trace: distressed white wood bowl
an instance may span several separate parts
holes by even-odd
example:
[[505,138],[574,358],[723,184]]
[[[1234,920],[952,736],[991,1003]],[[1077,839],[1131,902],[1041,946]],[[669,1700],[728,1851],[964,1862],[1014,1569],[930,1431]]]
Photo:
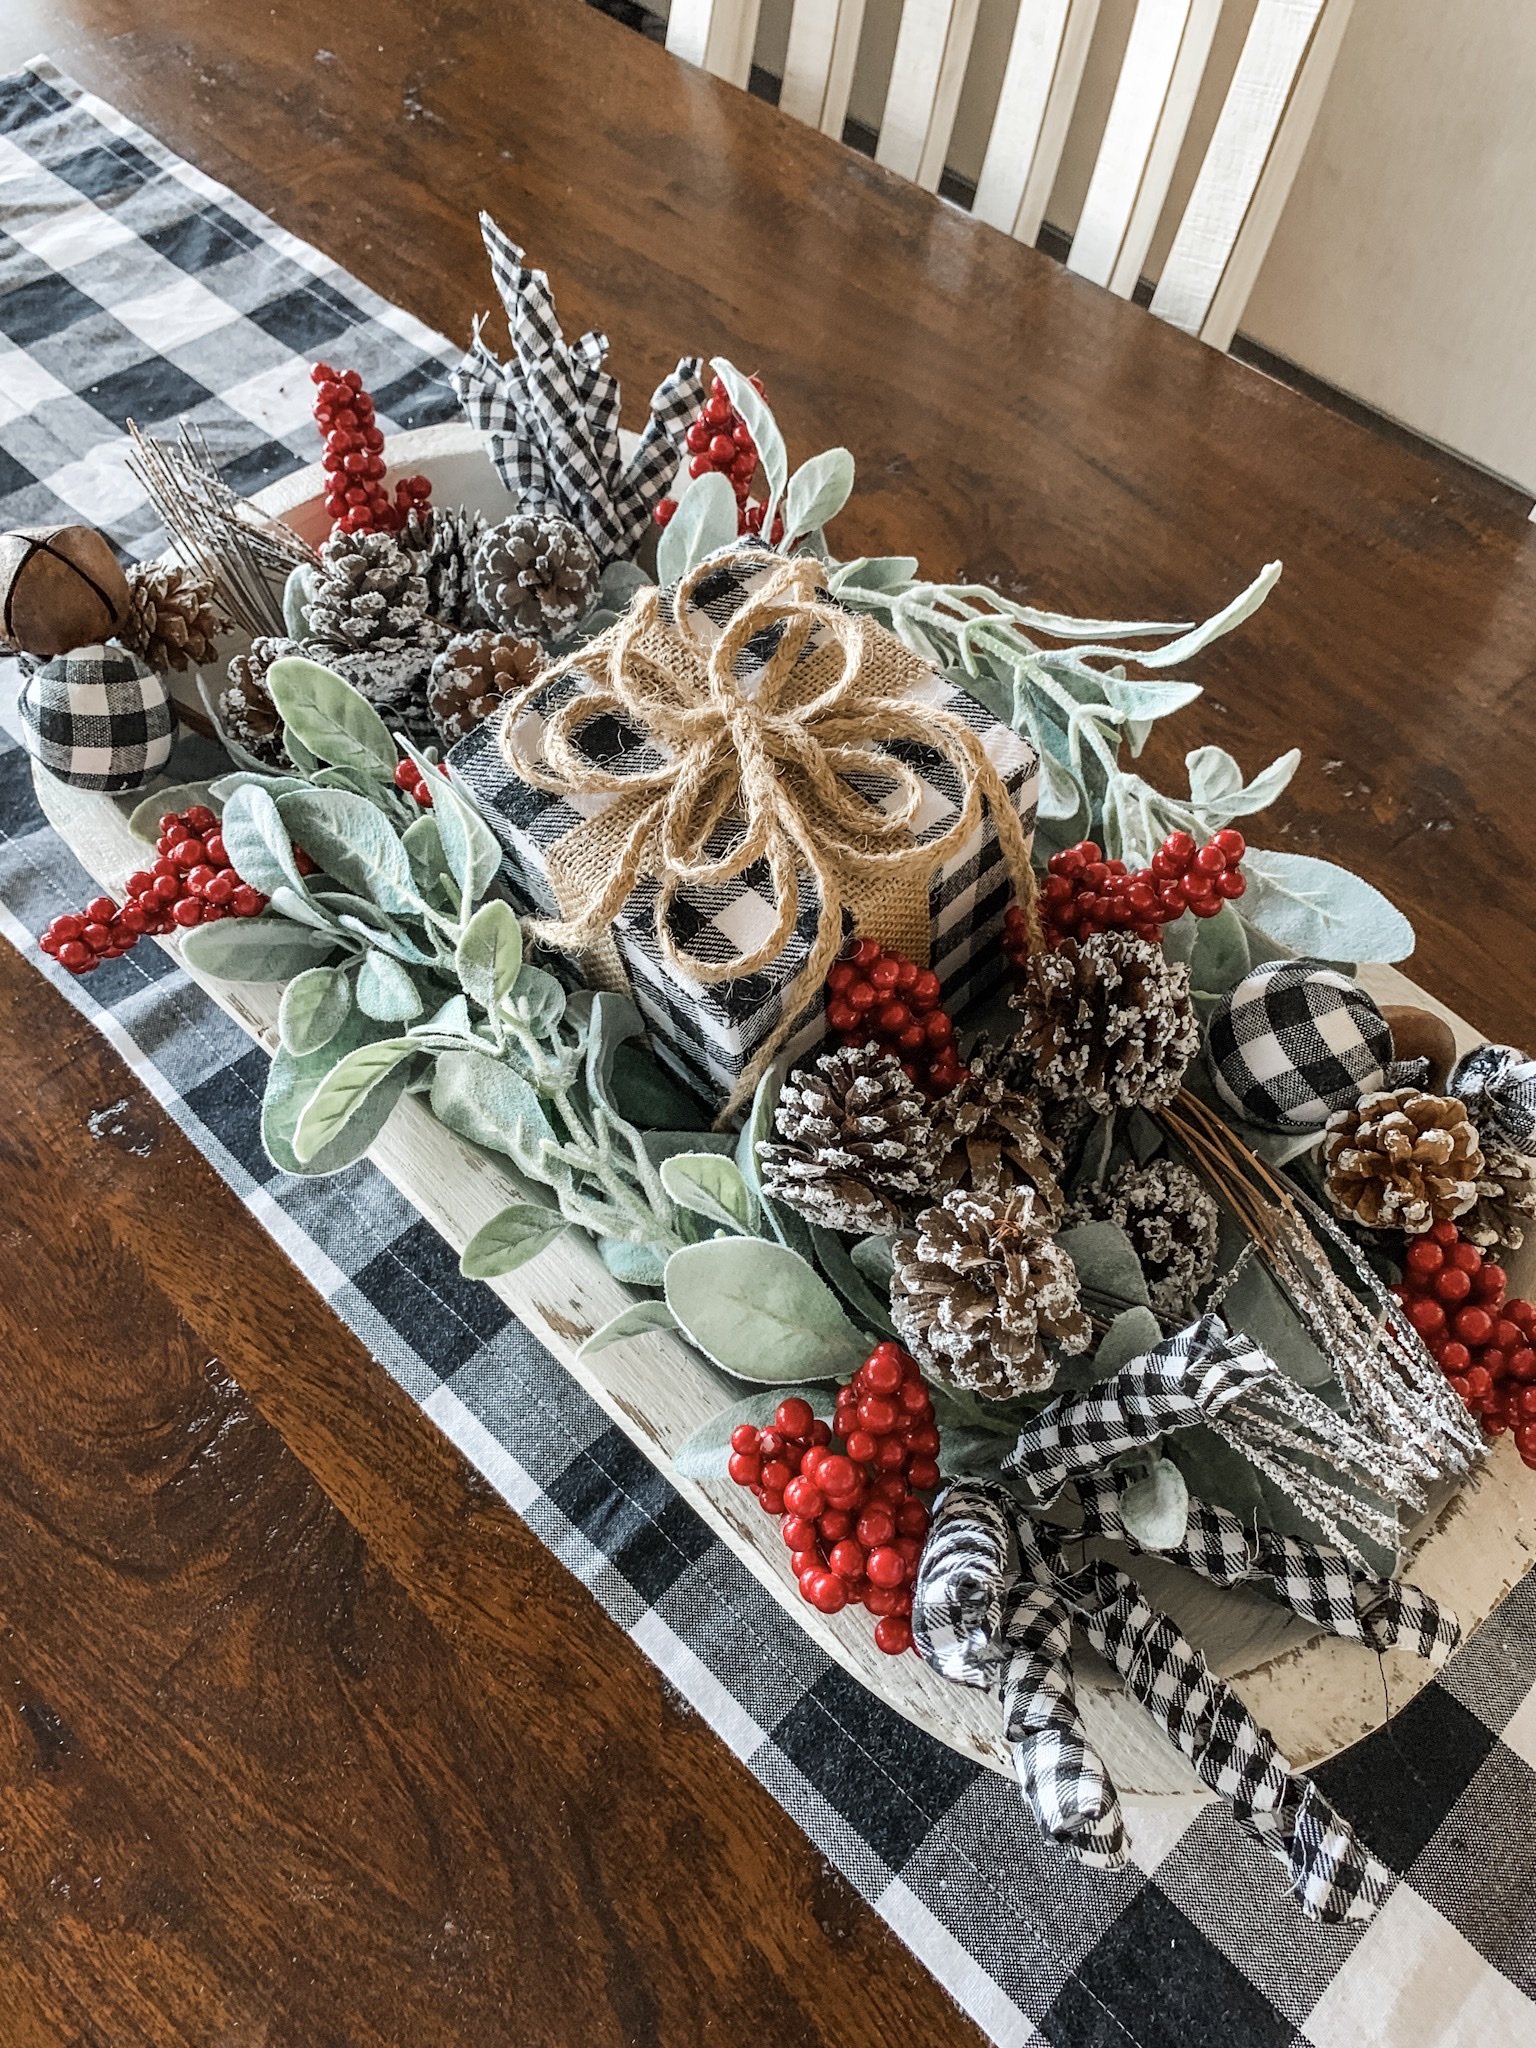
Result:
[[[701,1481],[678,1474],[672,1459],[691,1433],[743,1390],[671,1335],[633,1336],[583,1360],[578,1347],[631,1298],[580,1234],[569,1232],[513,1276],[491,1284],[512,1312],[542,1341],[831,1658],[903,1715],[954,1749],[1006,1774],[1012,1771],[993,1699],[945,1683],[911,1655],[889,1659],[874,1648],[867,1614],[822,1615],[800,1600],[777,1524],[730,1481]],[[1219,1591],[1181,1569],[1140,1557],[1131,1566],[1139,1580],[1240,1692],[1295,1766],[1312,1766],[1364,1736],[1408,1702],[1432,1674],[1405,1651],[1379,1658],[1357,1645],[1319,1636],[1261,1596]],[[1505,1437],[1475,1476],[1416,1535],[1408,1575],[1456,1612],[1470,1634],[1536,1557],[1536,1483]],[[492,1163],[444,1130],[416,1098],[405,1098],[372,1148],[373,1161],[456,1250],[517,1193]],[[1085,1654],[1078,1665],[1085,1721],[1123,1793],[1182,1798],[1200,1790],[1196,1779],[1104,1666]],[[117,892],[145,855],[125,824],[131,804],[69,789],[39,768],[34,773],[43,810],[104,888]],[[396,473],[425,472],[439,501],[503,516],[510,502],[469,428],[445,425],[395,437]],[[318,465],[261,493],[254,505],[317,543],[327,532]],[[215,984],[192,972],[203,987],[255,1040],[274,1046],[279,992],[269,986]],[[1484,1036],[1394,970],[1382,967],[1361,976],[1382,1001],[1423,1004],[1447,1018],[1465,1050]],[[1512,1279],[1526,1293],[1536,1279],[1536,1256],[1516,1259]],[[481,1444],[469,1434],[459,1448],[494,1480]]]

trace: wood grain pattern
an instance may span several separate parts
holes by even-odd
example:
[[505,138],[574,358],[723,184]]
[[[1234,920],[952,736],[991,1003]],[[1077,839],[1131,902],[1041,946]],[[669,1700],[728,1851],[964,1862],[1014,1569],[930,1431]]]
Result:
[[[80,2042],[662,2041],[970,2041],[978,2038],[697,1721],[675,1713],[656,1674],[386,1381],[94,1039],[21,963],[3,958],[8,1370],[0,1385],[0,1652],[7,1694],[1,1881],[13,1935],[0,1959],[0,2013],[21,2048]],[[854,447],[863,482],[835,537],[844,551],[915,551],[934,574],[987,574],[1058,607],[1127,616],[1201,616],[1277,552],[1288,575],[1260,618],[1204,659],[1205,704],[1151,750],[1153,777],[1173,776],[1183,747],[1218,738],[1254,766],[1300,739],[1309,761],[1267,836],[1303,851],[1336,849],[1410,908],[1422,935],[1416,978],[1497,1035],[1528,1039],[1536,974],[1527,931],[1536,845],[1527,792],[1536,731],[1536,541],[1500,494],[1326,413],[566,0],[356,0],[316,13],[296,0],[12,0],[0,18],[0,64],[39,49],[416,314],[458,337],[491,295],[473,219],[485,204],[552,270],[565,322],[608,329],[633,413],[683,347],[726,352],[764,373],[794,449]],[[84,1115],[126,1096],[149,1156],[85,1141]]]

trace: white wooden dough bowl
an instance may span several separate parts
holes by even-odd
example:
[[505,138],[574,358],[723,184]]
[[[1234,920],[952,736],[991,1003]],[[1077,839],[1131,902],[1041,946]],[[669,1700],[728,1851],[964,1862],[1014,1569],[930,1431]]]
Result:
[[[826,1618],[800,1599],[777,1526],[747,1493],[726,1480],[700,1481],[677,1474],[671,1460],[692,1432],[743,1390],[670,1334],[652,1333],[625,1339],[584,1360],[578,1347],[631,1299],[585,1238],[572,1230],[494,1289],[830,1656],[886,1702],[943,1742],[1005,1774],[1012,1773],[995,1699],[943,1682],[911,1655],[891,1659],[874,1649],[869,1617],[857,1609]],[[1130,1567],[1155,1603],[1167,1609],[1241,1694],[1295,1766],[1311,1767],[1375,1729],[1428,1682],[1429,1667],[1404,1651],[1378,1658],[1358,1645],[1318,1636],[1263,1597],[1217,1590],[1183,1570],[1140,1557]],[[1472,1480],[1417,1534],[1411,1578],[1456,1612],[1470,1634],[1536,1557],[1536,1475],[1524,1468],[1506,1436]],[[517,1193],[492,1162],[448,1133],[415,1097],[401,1100],[371,1152],[374,1162],[456,1250]],[[1103,1665],[1085,1651],[1078,1661],[1084,1718],[1115,1780],[1125,1793],[1184,1798],[1200,1789],[1192,1772]],[[118,893],[145,853],[125,823],[132,804],[69,789],[39,768],[34,774],[43,810],[103,887]],[[511,504],[469,428],[446,425],[393,437],[394,473],[425,472],[439,501],[503,516]],[[316,543],[327,533],[318,465],[266,490],[253,503]],[[275,1046],[278,991],[270,986],[217,984],[192,975],[254,1039]],[[1449,1020],[1464,1050],[1483,1036],[1393,969],[1366,969],[1362,977],[1381,1001],[1423,1004]],[[1517,1292],[1536,1283],[1536,1255],[1531,1249],[1513,1262]],[[464,1441],[459,1447],[475,1463],[478,1446]]]

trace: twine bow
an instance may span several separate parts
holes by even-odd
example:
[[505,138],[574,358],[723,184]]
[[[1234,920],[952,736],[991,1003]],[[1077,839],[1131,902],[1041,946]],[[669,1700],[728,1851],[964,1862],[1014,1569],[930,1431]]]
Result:
[[[817,896],[816,932],[807,960],[782,998],[780,1022],[739,1080],[723,1115],[744,1101],[823,983],[842,946],[842,908],[851,907],[863,932],[926,952],[930,878],[972,835],[987,804],[1016,894],[1036,931],[1033,878],[1024,827],[978,734],[954,711],[906,696],[915,659],[890,636],[830,602],[819,589],[820,564],[804,558],[776,562],[710,645],[693,600],[699,585],[725,567],[717,557],[685,576],[675,594],[675,623],[661,612],[659,591],[645,590],[611,631],[543,672],[504,718],[500,743],[511,768],[534,787],[563,797],[612,797],[561,843],[556,889],[563,916],[531,925],[533,936],[560,950],[580,952],[603,944],[614,918],[640,883],[656,881],[656,932],[663,958],[680,975],[704,985],[745,977],[780,958],[796,929],[804,877]],[[760,941],[706,959],[679,946],[670,915],[680,894],[732,883],[759,860],[768,868],[776,918]],[[884,748],[903,741],[936,751],[955,769],[962,793],[957,814],[941,832],[919,842],[914,828],[929,787],[912,767]],[[657,768],[623,775],[592,761],[576,743],[581,728],[608,716],[649,737],[666,757]],[[532,747],[520,728],[527,703],[568,672],[580,675],[582,688],[548,713]],[[814,633],[840,658],[830,681],[823,660],[801,660]],[[893,794],[880,803],[849,784],[865,775]],[[739,827],[723,854],[709,851],[717,832],[727,822]]]

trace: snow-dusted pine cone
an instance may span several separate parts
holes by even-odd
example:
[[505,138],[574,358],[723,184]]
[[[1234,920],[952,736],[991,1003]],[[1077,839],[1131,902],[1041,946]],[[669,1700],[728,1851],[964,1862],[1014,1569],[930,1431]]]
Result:
[[350,653],[423,649],[433,654],[446,636],[429,612],[428,585],[420,557],[389,532],[363,531],[349,534],[339,532],[320,546],[320,568],[307,609],[310,638],[333,650]]
[[1333,1113],[1324,1129],[1323,1160],[1327,1192],[1339,1215],[1369,1227],[1422,1234],[1436,1222],[1461,1217],[1474,1207],[1485,1162],[1464,1102],[1408,1087],[1364,1095],[1355,1106]]
[[419,645],[345,653],[308,641],[302,650],[306,656],[330,668],[360,692],[374,707],[392,733],[403,732],[419,747],[439,745],[438,732],[429,708],[428,695],[434,657],[431,647]]
[[473,590],[473,556],[487,526],[484,516],[461,506],[449,507],[430,505],[413,507],[398,535],[402,545],[415,554],[426,583],[428,613],[450,634],[462,634],[483,624]]
[[568,631],[591,608],[599,573],[598,559],[581,529],[560,517],[519,513],[484,531],[472,560],[475,598],[491,626],[510,633],[535,634],[549,643]]
[[219,610],[214,582],[182,565],[161,560],[137,563],[126,570],[131,602],[117,638],[160,674],[206,665],[216,658],[218,638],[230,630],[230,622]]
[[277,659],[304,654],[301,644],[281,637],[257,637],[247,653],[231,656],[227,669],[228,685],[218,700],[216,709],[220,727],[258,760],[274,769],[292,766],[283,743],[283,723],[264,681],[267,673]]
[[973,1057],[956,1086],[932,1106],[936,1189],[962,1187],[973,1193],[991,1195],[1022,1185],[1034,1189],[1039,1213],[1059,1222],[1063,1198],[1058,1179],[1062,1162],[1060,1150],[1043,1129],[1035,1101],[1012,1088],[999,1070],[997,1058],[988,1049]]
[[1011,1000],[1024,1019],[1011,1050],[1025,1063],[1040,1093],[1063,1100],[1080,1099],[1100,1115],[1139,1105],[1153,1110],[1173,1100],[1201,1040],[1190,997],[1188,967],[1167,961],[1159,944],[1116,929],[1028,956],[1021,986]]
[[1142,1167],[1130,1162],[1118,1170],[1103,1189],[1089,1189],[1075,1201],[1069,1214],[1069,1222],[1110,1221],[1125,1231],[1142,1267],[1152,1308],[1163,1316],[1193,1320],[1199,1295],[1215,1276],[1219,1233],[1219,1210],[1213,1198],[1193,1169],[1175,1160],[1156,1158]]
[[1457,1222],[1463,1237],[1483,1248],[1501,1247],[1513,1251],[1521,1248],[1528,1233],[1536,1228],[1536,1158],[1483,1139],[1484,1155],[1483,1170],[1477,1181],[1477,1201]]
[[475,728],[533,681],[545,658],[538,640],[483,630],[456,635],[433,661],[427,703],[444,746],[449,746]]
[[813,1221],[843,1231],[887,1231],[900,1225],[902,1200],[922,1193],[932,1177],[932,1128],[927,1101],[893,1054],[872,1045],[829,1051],[785,1081],[775,1113],[776,1142],[759,1145],[758,1162],[765,1193]]
[[1076,1267],[1054,1240],[1031,1190],[1021,1188],[1002,1196],[975,1196],[957,1188],[919,1215],[914,1231],[894,1239],[891,1313],[899,1337],[916,1358],[952,1385],[996,1400],[1050,1386],[1056,1367],[1043,1348],[1047,1340],[1070,1354],[1086,1350],[1092,1337],[1091,1321],[1081,1307]]

